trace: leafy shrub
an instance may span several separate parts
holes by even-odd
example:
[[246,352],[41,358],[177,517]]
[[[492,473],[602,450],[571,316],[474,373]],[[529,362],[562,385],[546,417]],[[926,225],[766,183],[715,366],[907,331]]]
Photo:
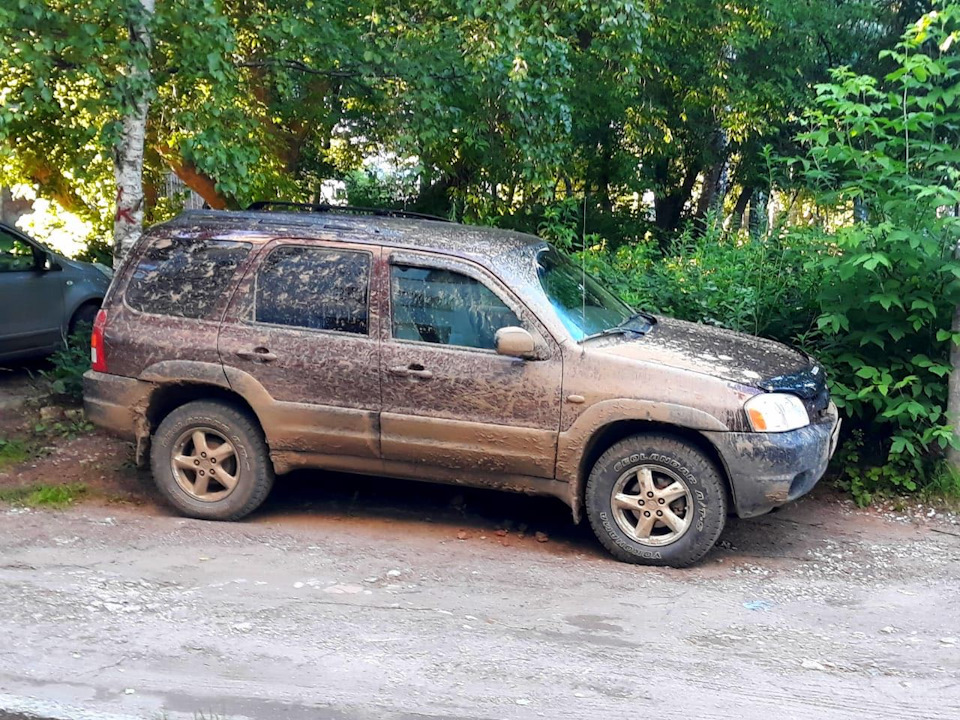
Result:
[[40,371],[44,378],[50,383],[51,391],[65,397],[68,401],[79,404],[83,397],[82,376],[90,367],[90,328],[81,328],[70,337],[66,346],[55,353],[50,357],[51,369]]
[[838,252],[825,258],[818,268],[825,278],[819,297],[822,313],[810,338],[833,371],[833,398],[857,427],[863,430],[859,446],[846,456],[845,477],[854,493],[865,499],[877,492],[915,490],[937,473],[936,462],[955,435],[946,414],[950,342],[960,338],[950,330],[955,306],[960,302],[960,263],[952,258],[960,237],[960,153],[960,94],[956,86],[960,57],[951,47],[960,34],[960,5],[954,3],[927,15],[907,31],[895,50],[882,53],[896,68],[882,80],[841,69],[833,72],[833,82],[818,86],[818,105],[808,116],[808,130],[801,135],[809,154],[793,163],[823,205],[835,208],[862,206],[863,218],[833,234]]
[[730,233],[712,218],[701,233],[688,228],[672,243],[671,252],[665,257],[661,256],[656,244],[651,241],[606,252],[601,245],[587,251],[586,263],[589,270],[600,276],[630,304],[671,316],[792,342],[811,329],[818,314],[817,296],[821,275],[817,270],[819,261],[833,252],[831,244],[824,238],[808,234],[791,234],[781,230],[753,239],[746,232]]

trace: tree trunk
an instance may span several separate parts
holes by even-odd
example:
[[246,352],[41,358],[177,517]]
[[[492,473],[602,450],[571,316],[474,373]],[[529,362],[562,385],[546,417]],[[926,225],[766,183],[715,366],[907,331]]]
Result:
[[754,188],[747,186],[743,186],[736,202],[731,220],[730,227],[731,231],[735,232],[740,230],[743,225],[744,218],[748,204],[754,192]]
[[750,201],[749,220],[749,229],[751,237],[756,237],[765,233],[767,228],[767,193],[762,190],[756,190],[751,197]]
[[[947,461],[950,468],[954,473],[960,474],[960,345],[956,342],[952,342],[950,348],[950,363],[951,369],[948,381],[947,420],[953,427],[953,443],[947,448]],[[952,333],[960,333],[960,306],[955,306],[951,327]],[[954,259],[960,259],[960,242],[954,247]],[[956,206],[953,211],[960,217],[960,206]]]
[[[663,254],[667,253],[675,231],[679,226],[683,211],[690,198],[699,173],[699,164],[693,164],[688,170],[683,183],[680,188],[671,188],[670,192],[661,193],[657,192],[654,197],[655,223],[659,231],[658,236],[660,249]],[[661,187],[666,185],[668,180],[666,163],[662,163],[662,167],[657,168],[656,179]]]
[[140,0],[140,7],[126,19],[132,51],[135,55],[128,66],[126,93],[120,132],[113,154],[115,180],[117,188],[114,227],[114,266],[118,264],[139,238],[142,231],[144,208],[144,198],[142,184],[145,136],[150,94],[150,79],[149,58],[151,46],[149,23],[154,13],[155,0]]

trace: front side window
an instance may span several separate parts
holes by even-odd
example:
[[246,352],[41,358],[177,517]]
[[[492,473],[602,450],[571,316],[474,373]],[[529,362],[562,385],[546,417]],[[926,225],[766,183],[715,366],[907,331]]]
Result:
[[334,331],[366,335],[368,331],[368,300],[371,256],[367,253],[324,248],[293,246],[281,246],[270,253],[261,266],[257,278],[255,318],[259,322],[303,328]]
[[635,314],[630,308],[591,276],[586,274],[552,247],[547,247],[537,257],[537,268],[541,285],[558,318],[577,341],[620,325],[629,320]]
[[32,270],[37,267],[34,248],[23,240],[8,232],[0,230],[0,272],[19,272]]
[[521,325],[515,313],[481,282],[462,274],[450,270],[400,265],[392,265],[391,270],[392,331],[394,339],[415,341],[482,349],[495,349],[495,334],[500,328]]
[[213,310],[229,286],[238,266],[250,251],[250,243],[191,238],[162,237],[148,247],[138,262],[126,291],[126,301],[132,308],[148,313],[195,319],[207,317]]

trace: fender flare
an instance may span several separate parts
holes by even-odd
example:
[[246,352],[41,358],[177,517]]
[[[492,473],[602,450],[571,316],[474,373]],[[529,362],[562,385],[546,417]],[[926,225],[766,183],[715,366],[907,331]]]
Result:
[[575,521],[580,520],[582,491],[586,476],[583,462],[591,448],[594,440],[606,427],[623,422],[644,422],[696,432],[706,431],[725,432],[730,430],[727,424],[715,416],[700,409],[673,403],[634,399],[614,399],[600,402],[587,408],[566,430],[559,433],[555,476],[557,480],[567,483],[569,489],[567,501],[573,512]]

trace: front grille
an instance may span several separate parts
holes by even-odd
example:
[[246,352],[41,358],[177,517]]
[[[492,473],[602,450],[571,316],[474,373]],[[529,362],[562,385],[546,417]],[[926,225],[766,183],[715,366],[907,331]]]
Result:
[[803,398],[802,400],[812,421],[819,420],[824,416],[829,405],[829,392],[825,385],[813,396],[809,398]]

